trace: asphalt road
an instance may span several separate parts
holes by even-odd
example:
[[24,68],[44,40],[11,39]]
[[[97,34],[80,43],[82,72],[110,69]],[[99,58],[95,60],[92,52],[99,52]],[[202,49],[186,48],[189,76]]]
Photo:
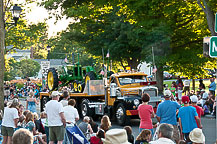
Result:
[[[217,138],[216,137],[216,119],[214,118],[206,117],[202,117],[201,119],[203,127],[203,132],[206,138],[206,144],[213,144],[215,143]],[[132,127],[134,138],[136,139],[137,135],[138,137],[139,131],[139,119],[133,119],[132,121],[131,119],[131,124],[130,126]],[[123,128],[123,126],[119,126],[115,121],[112,121],[112,128]],[[40,113],[40,105],[41,104],[37,105],[37,111],[39,115]],[[24,106],[26,106],[26,102],[22,100],[21,101]],[[97,120],[99,121],[95,121],[99,124],[100,124],[100,120]],[[154,121],[156,121],[155,117],[153,120]],[[78,124],[80,122],[79,120]]]

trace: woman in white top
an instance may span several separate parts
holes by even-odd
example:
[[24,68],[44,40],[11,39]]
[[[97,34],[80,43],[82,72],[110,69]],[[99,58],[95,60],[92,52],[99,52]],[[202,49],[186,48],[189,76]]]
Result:
[[[68,105],[64,107],[63,108],[64,113],[66,120],[66,128],[73,127],[75,123],[75,122],[79,120],[79,115],[77,109],[75,108],[74,107],[76,103],[77,102],[73,99],[71,99],[68,101]],[[67,135],[65,131],[64,140],[63,144],[64,143],[67,143],[68,141]]]
[[18,108],[19,104],[18,99],[14,98],[10,106],[9,107],[5,107],[4,109],[4,113],[2,122],[1,133],[3,136],[3,140],[2,144],[7,144],[5,143],[9,144],[12,143],[12,138],[14,131],[15,128],[17,128],[17,124],[19,120],[18,112]]

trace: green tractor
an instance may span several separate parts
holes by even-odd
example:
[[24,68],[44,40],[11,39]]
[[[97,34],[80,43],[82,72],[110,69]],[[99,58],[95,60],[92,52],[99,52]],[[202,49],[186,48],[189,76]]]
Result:
[[102,76],[96,74],[96,73],[95,69],[91,66],[86,66],[82,67],[79,63],[74,64],[76,65],[71,65],[63,66],[59,69],[51,68],[48,70],[47,80],[48,88],[50,91],[57,90],[58,88],[59,87],[66,86],[70,83],[72,83],[72,86],[74,90],[74,92],[79,92],[79,93],[83,92],[85,84],[86,84],[88,80],[94,80],[102,78]]

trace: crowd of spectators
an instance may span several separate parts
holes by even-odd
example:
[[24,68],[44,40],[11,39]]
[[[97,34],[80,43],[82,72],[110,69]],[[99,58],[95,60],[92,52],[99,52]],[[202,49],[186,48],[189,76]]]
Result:
[[[215,113],[215,107],[216,103],[215,96],[215,85],[213,79],[211,79],[209,87],[209,94],[205,90],[205,86],[201,79],[199,89],[196,93],[190,90],[189,80],[184,81],[184,85],[181,79],[178,79],[177,82],[173,82],[170,89],[165,90],[164,95],[165,100],[161,103],[158,106],[156,114],[155,114],[152,106],[148,104],[150,98],[149,94],[145,93],[141,96],[142,103],[138,108],[138,113],[140,118],[139,135],[134,138],[132,129],[130,126],[126,126],[122,129],[113,129],[110,119],[106,114],[102,117],[99,125],[90,117],[86,116],[82,119],[84,120],[78,124],[79,129],[83,132],[84,136],[88,139],[91,144],[113,144],[124,143],[146,144],[150,143],[153,144],[194,143],[205,144],[205,137],[202,132],[201,115]],[[36,112],[36,105],[39,103],[37,98],[40,91],[39,87],[28,86],[26,90],[24,87],[22,92],[27,98],[26,103],[26,112],[24,107],[18,100],[19,96],[14,95],[15,86],[11,86],[14,90],[10,92],[10,86],[5,85],[5,100],[12,99],[12,102],[7,102],[5,106],[1,127],[1,133],[3,136],[3,144],[10,143],[16,144],[22,141],[30,144],[39,142],[43,144],[47,143],[54,144],[69,143],[68,135],[66,133],[66,128],[70,128],[74,126],[79,119],[78,111],[75,107],[76,103],[75,99],[69,99],[69,92],[66,90],[63,91],[63,98],[59,103],[60,93],[57,91],[53,91],[51,95],[51,99],[45,106],[45,111],[40,114],[40,119]],[[159,123],[153,125],[152,118],[156,118]],[[184,93],[187,95],[182,95]]]

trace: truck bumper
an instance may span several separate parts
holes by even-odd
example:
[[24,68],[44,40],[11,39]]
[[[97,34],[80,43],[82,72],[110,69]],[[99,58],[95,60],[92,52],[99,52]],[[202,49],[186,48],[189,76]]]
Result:
[[[138,110],[126,110],[126,114],[127,116],[131,116],[138,115]],[[153,108],[154,112],[156,113],[157,108],[155,108],[157,107]]]
[[126,114],[127,116],[138,115],[138,110],[126,110]]

